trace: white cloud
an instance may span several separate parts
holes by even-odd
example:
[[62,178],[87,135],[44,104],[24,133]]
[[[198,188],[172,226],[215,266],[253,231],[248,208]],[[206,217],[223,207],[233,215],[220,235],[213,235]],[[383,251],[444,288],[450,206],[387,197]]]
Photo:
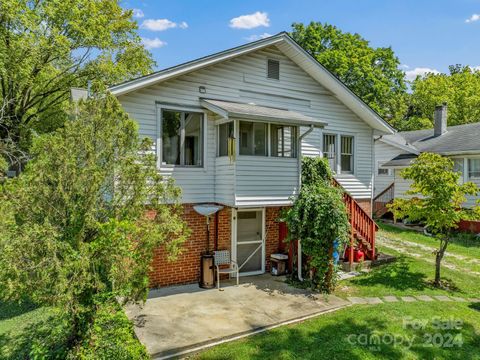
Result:
[[140,9],[135,9],[137,8],[133,9],[133,17],[136,18],[143,18],[144,16],[144,12]]
[[475,71],[480,71],[480,66],[471,66],[471,69]]
[[407,80],[411,81],[415,80],[417,76],[423,76],[427,74],[428,73],[438,74],[440,73],[438,70],[425,67],[418,67],[411,70],[405,72]]
[[401,64],[399,67],[402,69],[408,69],[411,67],[409,65],[405,64]]
[[474,22],[480,20],[480,14],[472,14],[470,18],[466,19],[465,22],[468,23]]
[[250,29],[262,26],[266,27],[270,27],[270,20],[266,12],[260,12],[258,11],[252,14],[244,15],[234,18],[230,19],[230,27],[238,29]]
[[142,42],[146,49],[151,49],[160,48],[166,45],[168,44],[156,37],[154,38],[142,38]]
[[178,28],[184,29],[188,28],[188,24],[184,21],[180,23],[178,23],[171,21],[167,19],[148,19],[143,21],[141,27],[152,31],[163,31],[172,28],[180,27]]
[[262,34],[254,34],[244,38],[247,40],[250,41],[255,41],[261,39],[262,39],[273,36],[271,35],[273,34],[266,33],[266,32]]

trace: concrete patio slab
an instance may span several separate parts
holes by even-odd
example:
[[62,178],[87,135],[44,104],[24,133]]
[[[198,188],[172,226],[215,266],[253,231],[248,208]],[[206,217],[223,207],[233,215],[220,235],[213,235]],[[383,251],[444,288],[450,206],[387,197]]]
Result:
[[178,286],[152,291],[144,307],[128,306],[125,311],[135,325],[135,332],[154,359],[158,359],[183,356],[224,341],[234,339],[275,327],[282,324],[295,322],[327,312],[348,306],[349,302],[334,296],[326,296],[291,287],[280,278],[267,275],[242,278],[240,286],[234,286],[222,281],[223,291],[215,289],[203,290],[196,285]]

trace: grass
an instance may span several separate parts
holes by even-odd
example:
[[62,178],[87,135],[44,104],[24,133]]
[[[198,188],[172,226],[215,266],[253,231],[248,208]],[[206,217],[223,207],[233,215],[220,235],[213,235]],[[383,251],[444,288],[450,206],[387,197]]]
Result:
[[[200,359],[360,359],[480,359],[480,303],[435,302],[408,303],[401,302],[376,305],[357,305],[294,325],[282,327],[251,337],[218,346],[195,356]],[[340,282],[336,292],[337,297],[391,295],[402,296],[426,294],[431,295],[449,295],[467,298],[480,298],[480,285],[479,276],[472,273],[479,266],[476,262],[480,257],[480,241],[470,236],[456,236],[449,246],[445,264],[451,267],[442,269],[442,277],[448,285],[448,289],[437,289],[432,286],[434,272],[433,255],[427,247],[436,248],[437,240],[413,231],[403,230],[387,225],[381,225],[378,244],[380,251],[397,256],[396,262],[378,267],[360,276]],[[461,324],[459,329],[434,329],[435,322],[442,319],[442,324],[459,320]],[[427,322],[426,328],[416,328],[404,324],[409,318]],[[380,339],[377,344],[364,344],[368,339]],[[456,345],[447,340],[462,340]],[[382,237],[387,239],[382,246]],[[392,338],[397,340],[392,343],[388,341]],[[427,342],[431,338],[434,344]],[[407,341],[413,341],[411,346]]]
[[62,322],[60,316],[56,316],[53,311],[47,308],[37,307],[29,303],[18,304],[12,303],[4,303],[0,302],[0,354],[2,359],[19,359],[35,357],[36,356],[42,358],[40,353],[47,349],[52,353],[63,353],[65,341],[65,323]]
[[[433,303],[420,303],[413,305],[406,303],[356,306],[318,317],[300,324],[281,327],[252,337],[218,346],[196,356],[199,359],[345,359],[353,360],[358,359],[480,359],[480,309],[474,307],[470,304],[449,304],[447,312],[445,303],[437,302]],[[460,329],[448,330],[439,330],[434,327],[436,316],[440,316],[442,323],[458,319],[462,321]],[[408,325],[404,325],[410,318],[429,321],[424,329],[415,329]],[[449,338],[458,340],[458,346],[449,347]],[[368,344],[368,340],[380,339],[379,344]],[[434,338],[435,346],[429,346],[429,337]],[[389,342],[393,337],[397,343]],[[412,346],[407,345],[411,340]]]
[[[413,231],[401,230],[392,226],[381,224],[378,236],[379,251],[397,256],[397,261],[392,264],[384,265],[373,269],[369,273],[341,282],[335,294],[342,297],[351,296],[413,295],[421,294],[434,295],[450,295],[464,297],[480,297],[480,285],[479,276],[471,273],[477,270],[478,263],[474,262],[480,260],[480,241],[474,240],[469,236],[459,236],[449,245],[442,270],[442,278],[449,287],[445,289],[437,289],[432,286],[434,275],[434,255],[430,252],[411,245],[417,244],[434,248],[438,245],[435,239]],[[395,251],[390,247],[382,247],[381,237],[386,237],[394,243],[397,248],[406,250],[406,252]],[[452,256],[462,256],[465,260],[458,260]]]

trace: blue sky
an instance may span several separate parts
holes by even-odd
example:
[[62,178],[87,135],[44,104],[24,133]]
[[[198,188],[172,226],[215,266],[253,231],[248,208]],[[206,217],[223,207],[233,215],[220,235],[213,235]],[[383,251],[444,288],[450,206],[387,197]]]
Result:
[[446,73],[449,65],[458,63],[473,66],[480,66],[480,0],[435,1],[343,0],[332,1],[294,0],[256,1],[170,0],[123,0],[122,6],[135,10],[141,36],[156,60],[158,70],[248,42],[259,37],[290,30],[293,22],[307,22],[314,21],[327,22],[337,26],[344,31],[357,32],[370,41],[373,46],[391,46],[399,58],[405,71],[411,76],[429,69]]

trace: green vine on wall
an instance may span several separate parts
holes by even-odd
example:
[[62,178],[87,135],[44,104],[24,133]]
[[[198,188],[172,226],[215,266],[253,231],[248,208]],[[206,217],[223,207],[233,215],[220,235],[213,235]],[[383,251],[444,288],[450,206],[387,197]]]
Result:
[[345,242],[348,238],[349,223],[346,209],[342,197],[342,190],[332,185],[332,174],[326,158],[302,158],[302,188],[292,207],[286,211],[284,220],[286,221],[289,231],[289,241],[300,239],[302,243],[302,252],[309,257],[307,265],[313,287],[323,292],[332,292],[335,284],[333,252],[335,240],[339,243]]

